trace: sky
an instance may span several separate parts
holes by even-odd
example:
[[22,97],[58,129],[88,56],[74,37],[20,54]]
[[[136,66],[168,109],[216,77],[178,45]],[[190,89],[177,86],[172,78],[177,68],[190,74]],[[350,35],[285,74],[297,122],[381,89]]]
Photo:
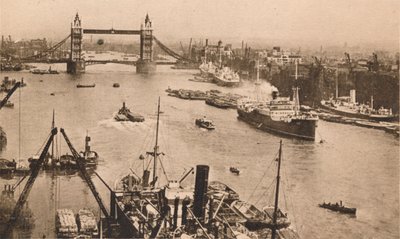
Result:
[[0,34],[5,35],[11,35],[14,39],[35,38],[61,39],[69,34],[71,22],[78,11],[82,19],[83,28],[113,29],[139,29],[147,12],[153,22],[154,32],[158,39],[164,42],[182,39],[199,38],[221,39],[225,42],[260,41],[276,45],[280,42],[294,42],[300,44],[330,45],[334,44],[343,45],[346,41],[348,45],[371,44],[394,47],[398,49],[399,43],[400,0],[394,0],[239,0],[114,0],[0,0]]

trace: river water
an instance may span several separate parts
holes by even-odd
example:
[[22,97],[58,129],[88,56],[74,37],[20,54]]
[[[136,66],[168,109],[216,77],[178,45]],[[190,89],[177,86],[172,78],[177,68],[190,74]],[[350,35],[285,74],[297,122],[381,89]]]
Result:
[[[0,111],[0,124],[7,133],[8,143],[0,154],[2,158],[26,159],[37,153],[49,134],[52,120],[52,109],[56,111],[56,126],[65,130],[77,150],[83,150],[86,133],[92,137],[91,146],[100,156],[97,172],[110,186],[131,168],[140,174],[143,166],[138,157],[154,147],[157,100],[161,98],[160,135],[159,142],[160,148],[166,155],[162,160],[169,179],[178,179],[184,171],[198,164],[210,164],[210,180],[219,180],[229,185],[239,193],[242,199],[247,200],[261,207],[272,203],[273,191],[271,186],[276,173],[273,161],[278,150],[281,137],[260,131],[237,119],[237,113],[234,109],[224,110],[206,105],[203,101],[188,101],[167,96],[165,91],[168,87],[206,90],[211,89],[250,95],[254,90],[250,83],[236,89],[223,88],[212,84],[187,81],[197,71],[183,70],[172,70],[167,66],[158,66],[157,73],[149,76],[137,75],[133,66],[109,64],[88,66],[85,75],[72,76],[65,73],[65,65],[53,65],[51,69],[61,69],[60,75],[35,75],[28,73],[0,72],[1,80],[6,76],[17,79],[23,78],[28,85],[15,93],[11,99],[15,104],[14,109],[5,108]],[[294,227],[302,238],[399,238],[399,140],[393,136],[382,131],[319,121],[317,130],[318,141],[310,142],[283,137],[282,185],[279,204],[288,214]],[[55,237],[55,208],[72,208],[76,213],[79,208],[88,207],[99,213],[97,204],[85,182],[76,174],[55,176],[51,173],[40,173],[29,195],[28,204],[36,220],[31,237]],[[142,113],[146,119],[144,123],[114,122],[113,116],[121,106],[124,100],[131,111]],[[322,201],[338,202],[340,199],[348,206],[357,207],[357,217],[350,217],[322,209],[317,206]],[[209,132],[194,126],[195,118],[206,116],[215,122],[217,130]],[[97,178],[92,177],[104,201],[109,205],[109,194],[107,189]],[[96,88],[76,88],[77,83],[87,84],[96,83]],[[240,168],[241,174],[237,176],[229,172],[230,165]],[[0,186],[16,182],[18,178],[0,180]],[[68,152],[66,143],[59,143],[62,153]],[[120,83],[120,88],[112,88],[114,82]],[[16,191],[16,198],[22,190],[21,185]],[[193,182],[192,176],[186,183]],[[326,142],[318,143],[321,138]]]

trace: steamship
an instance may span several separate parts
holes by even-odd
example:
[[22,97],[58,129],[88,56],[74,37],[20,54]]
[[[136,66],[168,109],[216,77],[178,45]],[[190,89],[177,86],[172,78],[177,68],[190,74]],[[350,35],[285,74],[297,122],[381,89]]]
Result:
[[265,102],[239,102],[237,111],[240,119],[254,125],[258,128],[267,131],[308,140],[315,140],[315,130],[317,126],[318,117],[308,112],[300,111],[300,106],[298,98],[298,89],[297,87],[293,89],[294,92],[293,101],[286,97],[278,97],[278,92],[274,90],[272,100]]
[[[174,230],[182,225],[186,225],[192,217],[201,218],[204,209],[207,188],[208,172],[208,166],[197,166],[195,188],[182,188],[181,183],[194,171],[193,167],[178,180],[167,180],[166,184],[162,185],[156,169],[158,161],[163,168],[160,158],[165,153],[159,152],[158,141],[156,138],[156,143],[152,152],[146,152],[146,157],[141,155],[139,158],[144,161],[153,162],[153,173],[149,168],[144,169],[142,177],[138,176],[134,171],[118,180],[114,186],[115,190],[111,194],[111,214],[118,222],[123,230],[121,236],[132,238],[175,238],[177,234]],[[158,136],[158,131],[160,108],[160,101],[158,107],[156,136]],[[195,205],[192,213],[188,205],[192,203]],[[181,230],[179,235],[185,234]]]
[[321,101],[321,107],[336,114],[341,115],[347,117],[370,120],[377,121],[395,121],[399,116],[392,113],[392,109],[387,109],[381,106],[378,110],[374,109],[374,100],[372,95],[369,105],[363,104],[356,102],[356,94],[355,90],[350,90],[350,96],[337,97],[336,99],[324,100]]

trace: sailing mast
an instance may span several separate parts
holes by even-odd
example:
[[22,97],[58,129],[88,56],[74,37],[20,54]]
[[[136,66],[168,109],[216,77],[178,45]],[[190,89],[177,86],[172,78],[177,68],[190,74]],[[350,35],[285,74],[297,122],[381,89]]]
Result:
[[277,180],[276,187],[275,200],[273,218],[273,222],[272,233],[271,238],[274,239],[276,238],[277,220],[278,207],[279,197],[279,193],[280,177],[281,155],[282,157],[282,140],[280,140],[280,144],[278,161]]
[[156,140],[154,148],[154,157],[153,174],[153,182],[155,182],[156,178],[156,173],[158,150],[158,136],[159,124],[160,106],[160,98],[159,96],[158,103],[157,119],[156,134]]

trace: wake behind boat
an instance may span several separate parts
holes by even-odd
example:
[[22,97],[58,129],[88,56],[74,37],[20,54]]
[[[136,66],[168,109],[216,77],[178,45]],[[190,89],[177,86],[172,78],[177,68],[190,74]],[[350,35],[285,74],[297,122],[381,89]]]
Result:
[[137,113],[131,112],[129,108],[126,107],[125,102],[123,102],[123,105],[115,116],[115,120],[120,121],[127,121],[138,122],[142,122],[146,119],[143,116]]

